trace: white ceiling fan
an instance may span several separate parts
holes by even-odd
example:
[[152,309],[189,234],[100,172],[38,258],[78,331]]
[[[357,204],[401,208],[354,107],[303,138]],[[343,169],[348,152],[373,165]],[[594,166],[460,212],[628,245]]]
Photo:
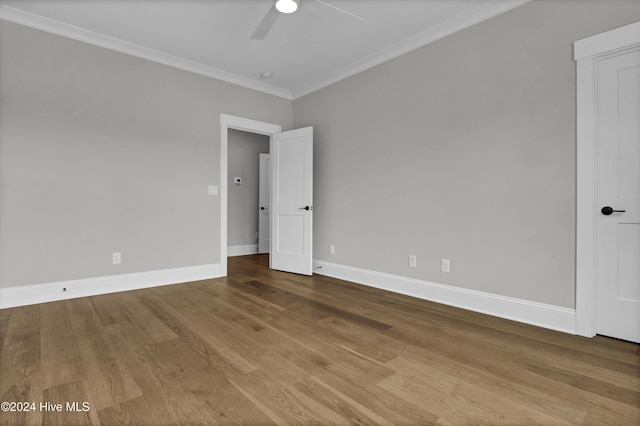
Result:
[[[253,40],[263,40],[271,29],[280,15],[281,13],[286,14],[290,14],[297,11],[301,4],[302,0],[274,0],[274,3],[257,27],[250,38]],[[312,0],[318,3],[358,19],[364,21],[364,18],[335,6],[320,0]]]

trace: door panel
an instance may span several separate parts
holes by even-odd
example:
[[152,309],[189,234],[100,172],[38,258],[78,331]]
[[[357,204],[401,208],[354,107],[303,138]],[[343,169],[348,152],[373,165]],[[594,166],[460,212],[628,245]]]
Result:
[[596,332],[608,336],[640,342],[640,138],[640,49],[600,59],[597,66],[597,198],[599,209],[606,206],[618,211],[608,214],[597,212]]
[[617,298],[630,302],[640,303],[640,287],[636,278],[640,276],[640,243],[640,224],[619,224],[618,229],[618,281]]
[[270,155],[268,154],[260,153],[259,174],[259,231],[259,244],[258,253],[269,253],[270,237],[270,226],[271,182]]
[[304,234],[305,219],[300,215],[294,215],[280,214],[278,217],[278,221],[277,228],[281,230],[278,241],[278,252],[295,255],[300,255],[304,254],[304,239],[299,236]]
[[305,191],[305,168],[304,159],[305,149],[303,137],[292,137],[287,139],[283,138],[279,140],[279,153],[277,175],[277,180],[280,186],[276,196],[277,201],[281,203],[292,203],[297,206],[304,205],[306,196]]
[[271,235],[270,268],[306,275],[312,275],[313,171],[313,127],[306,127],[277,134],[272,136],[271,157],[272,188],[271,205]]

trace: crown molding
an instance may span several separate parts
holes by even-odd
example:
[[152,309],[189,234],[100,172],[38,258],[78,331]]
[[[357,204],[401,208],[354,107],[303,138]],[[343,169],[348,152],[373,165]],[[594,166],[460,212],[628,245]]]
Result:
[[179,69],[226,82],[286,99],[293,100],[291,91],[283,89],[215,68],[159,51],[98,33],[8,6],[4,4],[0,9],[0,19],[67,38],[115,51]]
[[339,70],[292,91],[256,81],[245,77],[149,48],[81,28],[5,5],[0,8],[0,19],[61,36],[101,47],[219,80],[279,97],[289,100],[294,100],[383,63],[471,26],[525,4],[532,0],[492,0],[492,1],[391,46]]
[[381,64],[416,49],[501,14],[530,2],[532,0],[494,0],[465,13],[457,16],[429,29],[404,40],[339,70],[293,91],[294,100]]

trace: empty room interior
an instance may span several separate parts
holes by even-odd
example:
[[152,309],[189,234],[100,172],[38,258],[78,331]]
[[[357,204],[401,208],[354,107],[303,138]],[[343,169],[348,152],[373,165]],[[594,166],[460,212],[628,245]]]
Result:
[[193,0],[0,0],[0,425],[203,425],[380,424],[415,425],[640,425],[640,0],[275,0],[219,1]]

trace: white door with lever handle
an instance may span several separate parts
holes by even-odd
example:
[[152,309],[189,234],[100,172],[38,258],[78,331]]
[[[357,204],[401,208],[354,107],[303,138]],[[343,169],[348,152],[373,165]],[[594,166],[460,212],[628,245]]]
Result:
[[628,51],[624,51],[599,60],[597,64],[597,115],[596,119],[597,137],[597,193],[596,230],[597,252],[596,273],[596,333],[640,343],[640,119],[640,47]]
[[271,193],[271,231],[270,268],[305,275],[312,275],[312,253],[313,205],[313,127],[306,127],[273,135],[270,149],[272,182]]

